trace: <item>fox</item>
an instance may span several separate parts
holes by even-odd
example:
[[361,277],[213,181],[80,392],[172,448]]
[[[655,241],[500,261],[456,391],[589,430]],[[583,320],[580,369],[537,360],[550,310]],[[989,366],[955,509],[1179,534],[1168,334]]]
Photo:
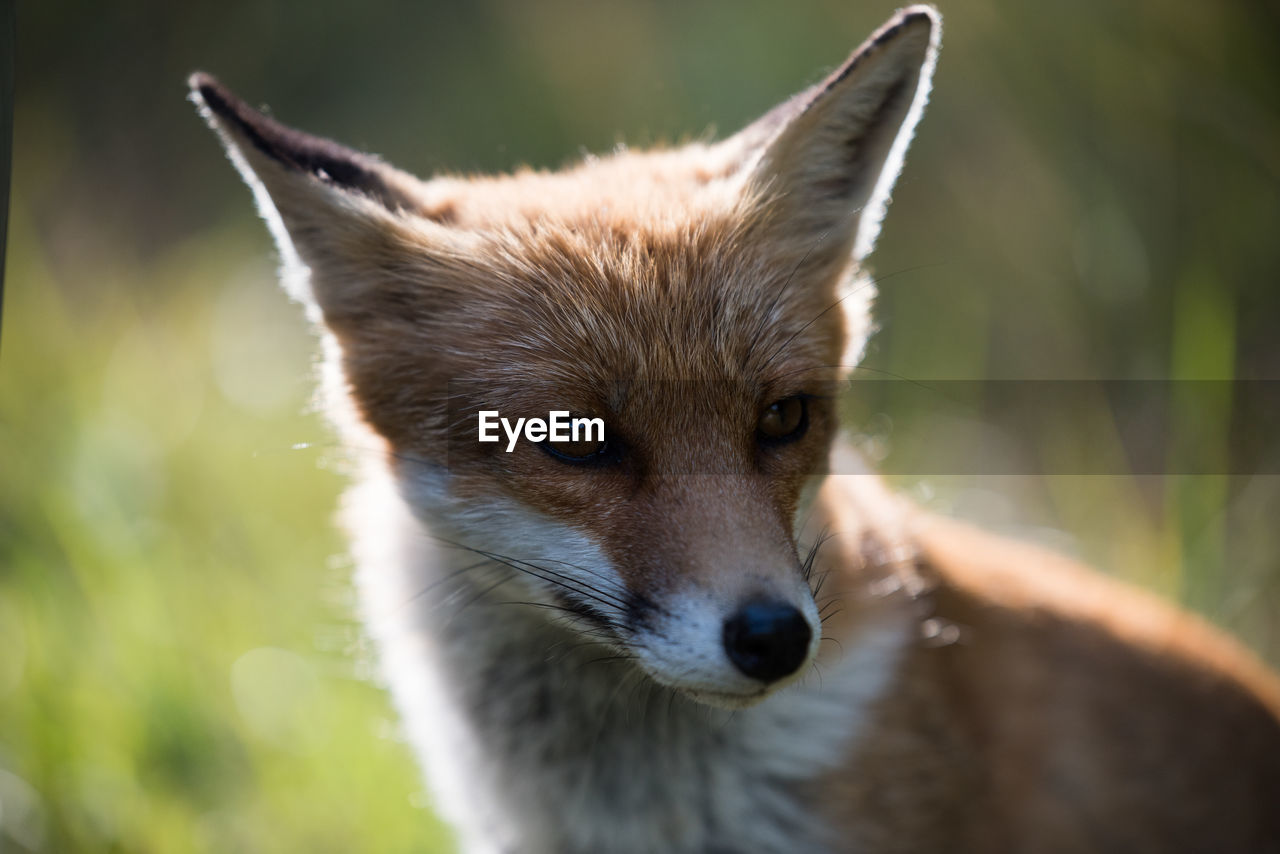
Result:
[[[320,395],[353,469],[340,512],[354,558],[360,617],[435,804],[466,852],[1175,852],[1280,852],[1280,680],[1251,652],[1195,615],[1044,549],[932,514],[889,487],[838,432],[838,393],[873,332],[868,258],[930,91],[942,21],[930,5],[897,12],[830,74],[727,138],[588,157],[563,169],[419,179],[375,157],[289,127],[251,107],[207,73],[192,74],[189,94],[248,186],[280,252],[282,284],[313,321],[320,340]],[[582,435],[519,427],[550,416],[600,422]],[[512,441],[480,441],[484,430],[510,419]]]

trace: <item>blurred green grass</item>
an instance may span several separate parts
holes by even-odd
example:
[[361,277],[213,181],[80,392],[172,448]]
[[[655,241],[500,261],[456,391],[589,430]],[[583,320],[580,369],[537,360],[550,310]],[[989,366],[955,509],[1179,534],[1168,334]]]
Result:
[[[417,773],[351,616],[349,572],[331,517],[341,485],[321,418],[307,412],[312,344],[300,314],[273,285],[272,252],[244,189],[182,96],[185,74],[203,66],[289,122],[377,152],[416,173],[558,164],[573,152],[739,125],[832,66],[892,9],[868,4],[483,2],[470,5],[367,3],[358,14],[338,3],[193,6],[147,2],[89,9],[69,0],[22,8],[12,216],[0,383],[0,850],[70,852],[433,851],[448,839],[426,807]],[[868,365],[913,378],[1275,378],[1280,371],[1274,319],[1280,315],[1280,117],[1276,13],[1258,4],[1083,3],[1056,7],[1016,0],[941,3],[948,20],[937,86],[873,261],[885,281]],[[991,478],[901,479],[899,485],[932,507],[1050,543],[1197,609],[1280,663],[1280,476]],[[1101,407],[1091,449],[1113,453]]]
[[[384,696],[361,672],[368,660],[350,616],[347,567],[330,518],[341,479],[319,464],[320,451],[289,447],[301,438],[329,444],[317,418],[304,415],[308,337],[293,308],[270,285],[268,260],[243,268],[242,235],[213,233],[157,259],[149,270],[99,270],[99,294],[68,300],[41,254],[18,199],[15,208],[10,300],[4,343],[4,390],[0,402],[0,743],[1,851],[434,851],[444,837],[421,803],[420,786]],[[261,360],[282,357],[293,377]]]

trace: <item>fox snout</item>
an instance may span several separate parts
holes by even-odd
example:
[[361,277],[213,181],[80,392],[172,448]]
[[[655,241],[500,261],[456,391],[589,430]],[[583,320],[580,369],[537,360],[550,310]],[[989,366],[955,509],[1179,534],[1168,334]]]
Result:
[[813,598],[803,583],[797,589],[770,596],[756,595],[735,605],[705,591],[689,591],[661,605],[662,615],[640,628],[628,639],[639,665],[657,682],[705,704],[733,708],[754,704],[801,675],[815,656],[821,628]]
[[641,667],[657,682],[702,702],[717,706],[738,707],[754,703],[803,674],[816,654],[822,630],[816,601],[802,568],[793,561],[769,561],[772,573],[750,568],[749,562],[729,561],[731,566],[703,572],[652,597],[653,611],[635,626],[626,640]]
[[793,491],[771,478],[745,473],[734,475],[684,475],[658,478],[616,503],[606,523],[577,528],[601,548],[599,574],[613,577],[639,604],[629,612],[618,638],[655,682],[717,705],[738,705],[762,698],[803,672],[816,654],[821,627],[811,579],[811,560],[805,560],[789,517],[797,511]]

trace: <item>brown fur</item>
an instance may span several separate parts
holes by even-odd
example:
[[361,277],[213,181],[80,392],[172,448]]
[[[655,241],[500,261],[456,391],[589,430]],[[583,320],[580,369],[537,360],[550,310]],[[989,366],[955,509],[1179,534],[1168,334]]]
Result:
[[[844,525],[859,553],[826,556],[845,585],[838,598],[862,605],[830,629],[839,638],[869,619],[899,619],[904,607],[929,628],[912,646],[897,685],[877,706],[872,738],[838,771],[821,781],[814,790],[831,821],[875,851],[1157,852],[1279,851],[1280,840],[1280,682],[1257,659],[1199,619],[1051,553],[921,512],[888,495],[872,475],[833,479],[830,506],[848,507]],[[909,595],[881,601],[865,595],[869,564],[901,579]]]

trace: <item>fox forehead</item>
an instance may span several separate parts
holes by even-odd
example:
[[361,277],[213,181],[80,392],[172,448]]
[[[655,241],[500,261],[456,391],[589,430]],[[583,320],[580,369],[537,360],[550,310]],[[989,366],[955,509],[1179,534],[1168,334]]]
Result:
[[[466,263],[451,272],[450,297],[442,303],[439,274],[430,288],[384,288],[368,296],[363,310],[387,319],[376,324],[365,318],[342,344],[357,406],[390,439],[404,427],[404,442],[422,441],[422,422],[413,412],[446,394],[452,407],[446,423],[456,427],[461,419],[474,439],[474,418],[479,409],[496,409],[512,417],[545,416],[551,407],[612,418],[611,429],[625,420],[634,431],[673,431],[719,420],[753,424],[761,404],[802,391],[817,393],[839,374],[845,328],[845,312],[833,309],[833,290],[791,280],[796,264],[783,261],[752,235],[753,220],[734,204],[715,210],[708,204],[704,215],[644,221],[603,212],[576,219],[548,214],[497,228],[476,228]],[[418,248],[410,241],[401,245],[398,267],[410,271],[419,259],[440,257],[435,247]],[[432,422],[445,414],[422,413]]]
[[[523,173],[494,179],[437,179],[421,186],[422,199],[450,199],[456,218],[443,228],[430,220],[431,202],[423,201],[424,213],[404,212],[359,250],[356,269],[381,269],[382,282],[361,297],[358,316],[334,323],[357,401],[368,420],[403,418],[407,395],[415,407],[453,383],[482,389],[470,402],[515,416],[544,415],[550,405],[594,413],[616,412],[621,381],[735,380],[781,396],[838,372],[846,312],[833,309],[834,287],[814,287],[810,274],[796,277],[796,261],[759,236],[761,205],[728,174],[705,180],[706,148],[695,145],[688,159],[677,152],[616,155],[589,161],[563,173]],[[687,197],[682,205],[669,204],[675,192]]]
[[[616,379],[630,376],[652,380],[741,378],[767,382],[767,369],[795,368],[796,358],[816,364],[836,361],[841,334],[840,311],[822,315],[835,289],[818,290],[789,281],[794,268],[753,237],[751,223],[732,209],[656,220],[626,219],[600,214],[581,219],[537,218],[480,235],[454,301],[437,312],[435,319],[449,345],[464,354],[466,373],[527,384],[565,373],[575,381]],[[434,293],[422,292],[422,300],[436,300]]]

